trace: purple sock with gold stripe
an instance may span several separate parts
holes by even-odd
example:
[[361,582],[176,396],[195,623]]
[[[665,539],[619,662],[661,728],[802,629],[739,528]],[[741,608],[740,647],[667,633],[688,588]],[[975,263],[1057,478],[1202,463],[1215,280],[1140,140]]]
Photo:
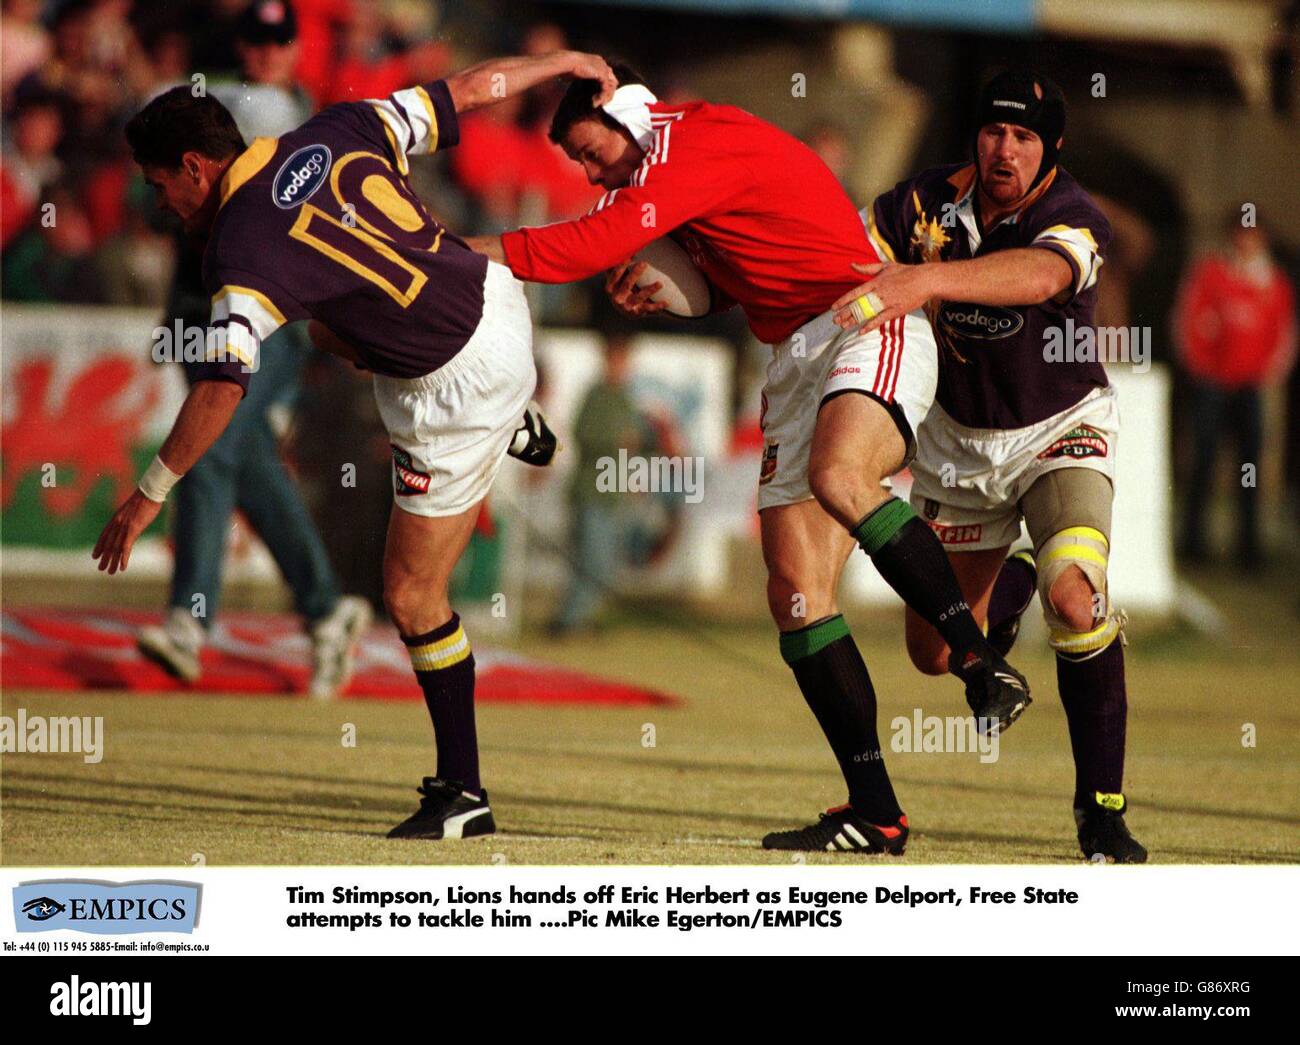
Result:
[[474,705],[475,663],[471,648],[458,615],[453,614],[448,622],[422,635],[402,637],[425,697],[434,728],[437,751],[437,778],[462,785],[467,790],[477,792],[481,786],[479,770]]

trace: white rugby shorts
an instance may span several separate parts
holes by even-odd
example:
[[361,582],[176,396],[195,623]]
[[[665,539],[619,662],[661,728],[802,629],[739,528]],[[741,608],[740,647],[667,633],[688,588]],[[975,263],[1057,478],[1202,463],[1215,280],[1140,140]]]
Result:
[[1060,468],[1089,468],[1105,474],[1113,485],[1119,421],[1117,394],[1113,387],[1096,388],[1076,404],[1032,426],[1005,430],[968,428],[957,423],[937,404],[918,432],[918,452],[910,467],[914,479],[909,503],[930,524],[948,551],[974,551],[1004,547],[1015,543],[1020,535],[1020,499],[1039,477]]
[[394,501],[399,508],[420,516],[448,516],[464,512],[486,497],[534,391],[536,378],[532,346],[532,323],[522,285],[505,266],[490,261],[485,279],[483,314],[477,328],[465,346],[437,371],[411,380],[374,374],[375,397],[392,446]]
[[767,372],[760,417],[764,443],[758,490],[758,509],[801,502],[812,497],[808,477],[810,449],[820,407],[827,398],[846,391],[868,394],[890,410],[907,444],[909,459],[914,452],[915,434],[933,404],[938,376],[938,356],[932,329],[924,313],[917,310],[864,335],[837,327],[830,310],[810,321],[776,347]]

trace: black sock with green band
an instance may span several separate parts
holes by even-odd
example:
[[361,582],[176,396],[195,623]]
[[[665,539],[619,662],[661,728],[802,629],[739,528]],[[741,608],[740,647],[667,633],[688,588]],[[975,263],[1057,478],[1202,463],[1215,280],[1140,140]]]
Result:
[[905,501],[892,497],[870,513],[853,528],[852,535],[871,558],[881,576],[906,603],[940,633],[951,649],[963,653],[985,647],[986,641],[963,596],[952,568],[938,538]]
[[780,636],[781,655],[792,670],[803,695],[823,731],[839,763],[849,791],[849,803],[857,814],[877,825],[893,825],[902,814],[885,767],[877,731],[877,701],[868,671],[842,616],[836,615]]

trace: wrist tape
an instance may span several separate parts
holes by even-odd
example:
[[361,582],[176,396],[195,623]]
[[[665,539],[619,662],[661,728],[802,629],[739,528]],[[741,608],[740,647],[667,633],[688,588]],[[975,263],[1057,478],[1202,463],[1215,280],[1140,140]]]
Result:
[[155,502],[162,503],[170,490],[182,477],[169,469],[157,454],[138,483],[138,488],[145,497]]

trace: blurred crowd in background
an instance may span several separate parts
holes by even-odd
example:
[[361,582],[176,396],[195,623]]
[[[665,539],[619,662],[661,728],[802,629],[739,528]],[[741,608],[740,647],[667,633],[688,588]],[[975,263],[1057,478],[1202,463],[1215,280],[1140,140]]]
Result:
[[[487,55],[617,47],[670,102],[697,96],[736,102],[776,120],[816,149],[861,206],[909,171],[962,157],[974,87],[1002,59],[1024,55],[1023,42],[901,31],[842,42],[828,23],[690,16],[579,4],[513,3],[503,0],[93,0],[4,0],[1,45],[4,135],[0,164],[0,249],[3,253],[2,296],[12,301],[169,307],[180,241],[131,162],[120,129],[141,104],[172,85],[196,83],[243,101],[242,127],[275,135],[329,103],[384,96],[403,85],[430,80]],[[1100,122],[1087,133],[1071,129],[1062,162],[1097,196],[1117,232],[1104,276],[1098,322],[1154,328],[1156,361],[1179,364],[1175,426],[1195,424],[1197,439],[1174,441],[1180,472],[1198,492],[1209,486],[1220,440],[1236,435],[1246,460],[1268,452],[1261,389],[1291,384],[1278,400],[1294,418],[1300,383],[1294,380],[1296,239],[1281,213],[1261,215],[1262,232],[1245,239],[1223,234],[1223,214],[1238,215],[1239,201],[1222,198],[1212,219],[1186,204],[1183,187],[1100,131]],[[569,218],[586,212],[599,194],[545,134],[563,85],[555,84],[466,117],[459,147],[412,168],[416,190],[455,232],[470,234]],[[750,73],[779,45],[863,64],[842,102],[811,105],[790,120],[791,76],[783,67],[761,86]],[[1184,62],[1154,66],[1130,53],[1129,97],[1193,95],[1238,107],[1230,78]],[[753,436],[763,356],[734,312],[691,328],[725,338],[737,353],[737,444]],[[623,337],[595,280],[583,286],[536,288],[533,308],[540,324],[596,326]],[[322,362],[311,383],[319,397],[302,405],[303,425],[317,412],[325,422],[313,445],[328,444],[341,403],[365,401],[355,379]],[[1053,51],[1040,62],[1072,92],[1100,63],[1088,44]],[[1191,560],[1206,556],[1199,494],[1186,502],[1181,548]],[[1235,549],[1243,563],[1261,559],[1255,501],[1246,496]],[[1300,488],[1297,425],[1272,421],[1286,446],[1289,487]],[[1294,105],[1294,57],[1282,56],[1279,108]],[[886,95],[894,123],[862,118]],[[877,133],[874,156],[865,153],[868,126]],[[1228,298],[1211,288],[1230,284]]]
[[[443,5],[404,0],[299,0],[256,5],[260,17],[250,17],[248,0],[204,0],[190,3],[120,0],[5,0],[3,7],[3,102],[6,130],[0,176],[3,209],[4,297],[13,300],[161,306],[173,263],[171,239],[126,151],[121,128],[132,113],[157,93],[184,82],[213,88],[242,82],[264,88],[256,103],[267,113],[291,106],[305,115],[334,102],[384,96],[405,85],[437,79],[455,66],[458,56],[442,38]],[[449,224],[458,230],[497,229],[524,216],[543,222],[584,213],[597,194],[544,134],[558,94],[552,89],[510,100],[467,121],[466,132],[448,167],[419,167],[420,189]],[[507,40],[483,40],[488,49],[537,53],[566,47],[565,35],[557,27],[540,22]],[[43,205],[53,203],[57,221],[41,220]]]

